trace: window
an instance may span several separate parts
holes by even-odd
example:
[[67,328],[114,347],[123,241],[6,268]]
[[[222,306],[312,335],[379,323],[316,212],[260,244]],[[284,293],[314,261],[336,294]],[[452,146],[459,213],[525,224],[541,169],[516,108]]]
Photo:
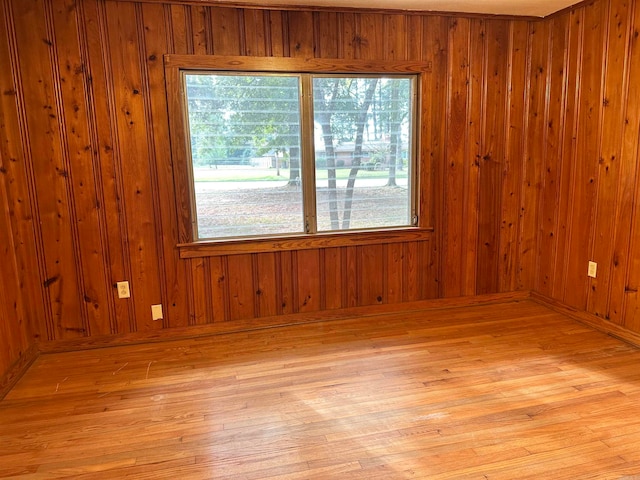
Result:
[[[416,149],[416,111],[419,74],[394,66],[383,73],[348,73],[329,73],[323,68],[313,72],[265,68],[239,68],[237,62],[221,61],[215,68],[173,67],[174,81],[179,83],[182,94],[173,104],[183,111],[182,133],[174,137],[174,153],[177,139],[186,155],[184,163],[188,174],[191,231],[186,240],[224,240],[339,232],[372,231],[409,227],[418,225]],[[262,65],[272,65],[278,59],[267,59]],[[219,68],[221,63],[232,68]]]

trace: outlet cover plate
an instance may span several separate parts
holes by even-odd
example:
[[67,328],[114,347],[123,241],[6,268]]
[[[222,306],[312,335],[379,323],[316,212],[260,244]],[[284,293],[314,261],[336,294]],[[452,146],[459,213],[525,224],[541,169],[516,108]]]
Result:
[[594,278],[596,278],[597,272],[597,263],[590,261],[589,260],[588,269],[588,276]]

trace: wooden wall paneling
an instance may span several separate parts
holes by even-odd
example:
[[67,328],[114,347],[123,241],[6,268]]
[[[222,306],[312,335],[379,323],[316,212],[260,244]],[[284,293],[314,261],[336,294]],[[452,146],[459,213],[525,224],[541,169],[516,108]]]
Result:
[[334,309],[338,309],[342,307],[343,292],[344,286],[343,280],[342,253],[343,249],[336,247],[334,248],[328,248],[324,250],[324,261],[321,267],[324,272],[324,285],[323,290],[325,297],[325,308],[329,310]]
[[406,31],[407,33],[407,16],[402,14],[388,14],[383,16],[383,41],[385,45],[384,50],[385,60],[407,60],[407,55],[408,49]]
[[288,314],[297,312],[294,300],[294,273],[292,252],[288,251],[276,253],[277,260],[276,264],[277,270],[278,298],[278,314]]
[[546,92],[548,77],[549,24],[544,22],[529,23],[529,43],[530,61],[526,105],[528,122],[525,131],[525,149],[523,173],[523,189],[521,201],[521,213],[523,217],[520,223],[520,236],[519,240],[520,258],[518,289],[533,289],[537,262],[537,246],[539,209],[538,208],[541,183],[541,169],[544,164],[544,142],[546,106]]
[[82,27],[83,18],[78,18],[78,4],[69,0],[54,2],[53,17],[55,42],[58,63],[56,84],[60,87],[61,95],[59,109],[62,114],[61,123],[64,132],[69,165],[70,207],[74,224],[77,249],[77,265],[80,270],[81,290],[84,300],[83,313],[86,317],[87,335],[106,335],[114,332],[113,317],[113,297],[109,277],[106,249],[106,236],[102,203],[99,198],[100,178],[97,141],[91,130],[93,119],[90,114],[90,108],[87,104],[92,97],[85,87],[88,73],[83,51],[86,47],[86,41]]
[[212,50],[217,55],[245,55],[246,49],[244,31],[244,21],[241,9],[218,7],[211,7],[210,16],[213,47]]
[[284,12],[274,10],[268,12],[269,24],[267,50],[267,55],[278,57],[285,57],[289,56],[288,41],[288,33],[286,32],[286,28],[284,16],[285,16]]
[[587,269],[594,231],[594,210],[596,202],[600,138],[600,124],[602,103],[603,45],[604,26],[603,21],[606,17],[606,3],[598,1],[584,6],[584,24],[581,61],[578,125],[574,163],[574,176],[572,196],[569,200],[572,206],[567,277],[564,302],[570,306],[584,311],[587,305],[587,291],[589,283],[587,279]]
[[[620,182],[618,192],[615,234],[608,315],[609,320],[619,325],[625,323],[626,311],[633,312],[637,310],[639,280],[636,276],[640,270],[640,252],[637,248],[637,240],[640,236],[635,229],[640,225],[636,216],[639,200],[634,196],[638,183],[638,174],[640,167],[638,152],[638,135],[640,131],[640,7],[637,2],[632,2],[630,13],[628,60],[626,82],[626,101],[623,108],[624,118],[621,143],[620,162]],[[630,252],[632,238],[635,250]],[[634,331],[638,332],[639,321]]]
[[[55,81],[53,69],[55,65],[54,41],[48,28],[44,2],[30,2],[13,2],[16,37],[21,58],[20,67],[24,97],[27,103],[25,111],[34,177],[44,250],[45,278],[40,279],[48,292],[46,301],[51,312],[49,329],[54,340],[81,336],[86,332],[76,268],[76,243],[73,236],[69,189],[69,166],[61,143],[62,137]],[[33,42],[34,35],[44,41]]]
[[0,379],[23,354],[33,340],[28,338],[27,333],[25,301],[20,285],[19,270],[14,242],[9,200],[7,195],[5,182],[6,172],[5,166],[6,162],[2,149],[0,149],[0,254],[3,260],[0,264]]
[[405,19],[406,27],[404,31],[399,32],[399,35],[403,35],[406,46],[406,50],[407,60],[412,61],[421,61],[426,53],[426,47],[424,41],[424,22],[425,16],[419,15],[407,15]]
[[366,60],[379,59],[385,58],[386,53],[385,48],[385,44],[383,36],[384,32],[384,18],[382,14],[374,13],[363,13],[358,15],[358,58]]
[[290,57],[313,58],[315,55],[315,39],[313,13],[308,11],[289,11],[286,15],[288,22],[288,48]]
[[254,255],[254,265],[256,293],[257,300],[258,316],[263,317],[273,316],[277,315],[278,289],[277,280],[276,257],[276,253],[260,253]]
[[313,312],[321,310],[321,288],[322,282],[320,268],[320,254],[316,248],[311,250],[301,250],[296,252],[296,259],[295,263],[297,286],[295,293],[296,303],[298,312]]
[[[437,284],[439,295],[444,295],[443,282],[445,262],[442,257],[449,251],[444,249],[444,237],[445,225],[442,213],[445,207],[445,173],[448,163],[445,150],[445,139],[447,123],[445,113],[448,107],[448,98],[447,94],[449,86],[448,66],[449,36],[449,19],[445,17],[425,16],[422,23],[423,59],[433,65],[431,74],[423,75],[421,94],[423,111],[420,140],[421,154],[419,160],[419,189],[420,225],[434,228],[437,240],[431,243],[432,249],[431,256],[436,261],[433,281]],[[410,292],[408,298],[413,297]]]
[[227,264],[229,307],[229,320],[242,320],[256,318],[256,300],[253,269],[253,259],[251,254],[243,254],[239,255],[233,255],[226,257]]
[[[153,184],[156,223],[162,234],[156,236],[161,265],[160,276],[166,326],[185,326],[188,321],[188,308],[185,291],[183,286],[187,275],[185,263],[180,261],[176,245],[179,240],[176,204],[176,193],[173,180],[173,163],[171,155],[169,127],[165,89],[165,73],[162,59],[164,53],[170,49],[169,41],[170,36],[167,30],[167,13],[162,5],[142,4],[142,11],[144,39],[144,77],[146,86],[144,93],[148,125],[154,126],[147,129],[155,163],[151,165],[151,176]],[[167,92],[171,96],[178,95],[178,92]]]
[[341,13],[324,11],[314,12],[314,30],[317,36],[316,45],[317,45],[315,55],[320,58],[339,58],[339,45],[344,41],[340,28],[340,24],[338,19]]
[[210,323],[213,317],[211,299],[212,299],[211,284],[211,275],[209,269],[209,263],[206,258],[194,258],[187,261],[190,266],[190,272],[191,278],[189,282],[193,297],[193,304],[192,321],[188,323],[194,325],[200,325]]
[[528,47],[528,21],[510,21],[509,26],[508,55],[508,68],[506,82],[506,95],[507,107],[505,123],[505,156],[502,172],[501,190],[500,235],[498,250],[499,265],[498,280],[498,292],[507,292],[516,290],[519,261],[519,247],[518,243],[521,217],[520,212],[522,188],[525,132],[525,87],[527,83]]
[[601,144],[600,149],[594,236],[590,259],[598,264],[597,278],[590,280],[590,286],[587,305],[588,312],[607,319],[611,282],[611,270],[613,266],[613,252],[618,222],[616,217],[621,168],[620,158],[621,154],[621,142],[624,119],[624,106],[628,101],[626,90],[628,72],[627,67],[630,20],[629,3],[625,0],[609,0],[608,15],[601,20],[607,23],[603,28],[608,34],[604,34],[604,50],[606,69],[603,73],[604,83],[601,100],[602,114],[600,132]]
[[358,58],[359,52],[359,38],[357,28],[356,13],[342,12],[338,18],[341,26],[341,35],[342,41],[338,46],[338,58],[351,59]]
[[245,54],[251,56],[267,56],[267,43],[268,33],[266,16],[269,13],[264,10],[254,9],[244,9],[242,17],[244,23],[242,27],[245,38]]
[[192,39],[191,44],[193,49],[191,53],[202,55],[213,54],[213,44],[211,28],[211,7],[203,5],[194,5],[190,7],[191,21],[191,27],[189,31],[192,35]]
[[[127,253],[127,241],[125,219],[120,214],[124,186],[120,168],[121,158],[117,135],[116,127],[112,121],[116,109],[112,85],[113,71],[111,66],[109,46],[106,29],[106,18],[105,3],[96,1],[85,1],[81,4],[82,10],[82,23],[85,27],[86,45],[87,92],[89,96],[86,105],[89,115],[89,122],[97,149],[97,160],[99,169],[96,173],[98,199],[102,204],[102,213],[108,249],[107,259],[109,278],[112,287],[111,298],[116,296],[115,282],[131,278],[130,261]],[[116,317],[111,320],[115,333],[128,333],[135,329],[133,317],[133,305],[130,300],[114,299],[112,303]]]
[[463,295],[472,295],[476,294],[478,274],[484,273],[478,271],[478,250],[480,203],[480,161],[484,144],[483,132],[484,132],[486,109],[486,73],[487,62],[485,21],[481,19],[472,19],[470,23],[469,44],[469,81],[467,91],[467,100],[465,144],[462,168],[463,181],[462,192],[462,232],[461,241],[463,246],[460,253],[462,259],[461,286]]
[[383,274],[385,269],[384,265],[385,259],[383,256],[383,245],[367,245],[357,247],[358,257],[358,305],[361,306],[380,304],[384,302],[384,287]]
[[576,142],[578,126],[578,110],[580,90],[579,86],[583,31],[584,25],[584,8],[568,12],[568,36],[565,56],[566,60],[565,70],[566,82],[566,100],[562,115],[563,120],[562,143],[559,188],[559,193],[556,234],[557,241],[555,258],[541,259],[541,262],[553,262],[557,271],[555,275],[552,292],[553,298],[563,299],[567,287],[568,257],[571,253],[570,247],[571,223],[573,208],[572,203],[573,183],[575,179],[575,166]]
[[486,20],[485,25],[486,48],[485,53],[485,79],[482,138],[483,142],[480,156],[477,160],[480,165],[478,216],[478,270],[476,293],[481,294],[499,292],[499,244],[501,209],[502,173],[506,149],[505,145],[506,97],[507,62],[509,47],[509,24],[502,20]]
[[29,300],[24,302],[25,314],[22,320],[28,340],[47,339],[47,328],[49,311],[45,309],[45,294],[41,280],[44,268],[42,254],[42,239],[40,230],[39,213],[36,207],[36,199],[30,194],[30,185],[33,181],[33,169],[30,161],[29,144],[26,138],[25,99],[20,80],[19,62],[11,6],[11,2],[4,2],[0,7],[0,25],[4,34],[0,36],[0,65],[4,66],[0,71],[0,152],[1,165],[0,176],[9,214],[9,223],[5,231],[12,234],[12,253],[17,263],[18,284]]
[[345,308],[358,306],[359,304],[358,294],[359,290],[359,281],[361,281],[361,277],[359,276],[357,247],[353,246],[343,247],[343,276],[344,282],[343,293],[343,300],[342,304]]
[[466,150],[468,113],[468,90],[470,82],[469,62],[470,20],[461,18],[451,18],[449,26],[449,37],[448,42],[449,50],[447,76],[446,139],[444,154],[444,197],[439,214],[442,218],[442,288],[441,292],[444,297],[456,297],[464,294],[463,284],[464,250],[464,219],[462,213],[464,211]]
[[421,266],[422,264],[420,256],[421,252],[419,248],[419,242],[407,242],[402,244],[403,250],[403,269],[402,273],[403,279],[403,296],[402,301],[407,302],[416,301],[420,299],[421,295],[421,283],[423,273]]
[[212,317],[211,321],[218,323],[226,321],[230,319],[229,280],[226,257],[217,256],[208,258],[208,262],[210,283]]
[[421,272],[421,278],[419,283],[421,290],[420,299],[433,299],[440,298],[439,291],[439,286],[436,280],[436,272],[438,257],[434,254],[435,250],[432,246],[433,241],[431,238],[418,242],[419,248],[422,252],[421,256],[422,260],[420,272]]
[[115,119],[121,159],[121,174],[125,183],[121,214],[125,216],[131,272],[130,286],[135,316],[136,330],[142,331],[161,328],[164,323],[151,320],[151,305],[162,303],[159,266],[160,254],[157,247],[158,227],[156,221],[154,184],[152,178],[155,167],[148,129],[153,127],[148,125],[146,96],[142,89],[146,87],[142,74],[143,52],[140,43],[139,30],[145,27],[138,24],[139,17],[134,4],[122,2],[107,2],[106,7],[108,32],[112,69],[115,74],[112,84],[117,115]]
[[560,191],[560,176],[562,168],[562,139],[566,98],[567,81],[565,69],[567,40],[569,30],[568,17],[564,15],[551,19],[550,38],[547,72],[547,112],[545,118],[544,149],[544,163],[542,171],[542,191],[540,197],[540,229],[537,254],[539,258],[535,290],[547,296],[552,296],[557,267],[554,262],[559,236],[557,232]]
[[383,298],[385,303],[394,304],[401,303],[403,300],[405,276],[404,275],[404,265],[405,261],[404,254],[404,248],[402,243],[392,243],[383,245],[383,254],[382,258],[385,263],[383,266]]
[[171,37],[170,53],[183,54],[193,53],[193,35],[191,32],[191,18],[190,7],[186,5],[170,4],[166,6],[169,10],[169,30]]

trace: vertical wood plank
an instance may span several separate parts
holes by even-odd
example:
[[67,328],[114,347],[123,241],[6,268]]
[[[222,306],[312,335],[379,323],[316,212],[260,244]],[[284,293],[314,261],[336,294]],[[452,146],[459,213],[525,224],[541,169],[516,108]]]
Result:
[[191,267],[191,285],[193,292],[194,306],[194,310],[192,314],[193,324],[198,325],[209,323],[212,321],[212,315],[211,298],[212,294],[210,289],[211,285],[210,273],[208,267],[208,262],[203,258],[198,258],[194,259],[190,259],[189,263]]
[[5,232],[11,231],[12,241],[12,253],[15,257],[19,285],[30,298],[25,304],[24,328],[27,338],[31,341],[35,339],[47,339],[47,328],[49,312],[45,309],[45,294],[41,280],[43,267],[42,240],[36,200],[31,194],[29,186],[33,181],[33,171],[30,159],[30,150],[29,143],[23,141],[26,129],[25,96],[20,80],[19,62],[10,2],[6,2],[0,6],[0,23],[7,35],[0,35],[0,65],[6,66],[0,70],[0,111],[0,157],[2,161],[0,172],[0,180],[3,184],[9,217]]
[[278,299],[278,313],[281,314],[295,313],[297,308],[294,300],[293,285],[294,273],[292,253],[290,252],[280,252],[276,254],[278,259],[277,264]]
[[219,256],[208,258],[208,264],[210,275],[210,283],[212,316],[212,321],[217,323],[226,321],[230,319],[229,283],[227,269],[227,263],[225,258]]
[[275,253],[261,253],[256,255],[256,275],[257,279],[256,298],[258,308],[259,316],[264,317],[273,316],[277,315],[277,289],[276,280],[277,276],[276,271],[276,260]]
[[588,312],[604,318],[608,318],[608,308],[611,289],[611,274],[614,261],[613,256],[617,222],[616,214],[621,171],[622,167],[620,162],[622,133],[624,122],[624,104],[628,102],[626,94],[626,84],[629,37],[630,16],[629,5],[627,1],[612,0],[609,4],[608,19],[608,34],[605,38],[606,71],[604,71],[604,90],[601,97],[602,113],[600,132],[601,142],[598,169],[598,183],[596,196],[595,224],[593,244],[590,254],[590,259],[598,264],[597,278],[591,279],[587,307]]
[[267,52],[267,46],[266,42],[268,33],[266,29],[266,18],[265,20],[266,11],[262,10],[245,9],[243,15],[244,25],[242,31],[244,31],[245,37],[245,54],[251,56],[266,56]]
[[384,265],[383,274],[384,293],[383,298],[385,303],[394,304],[403,302],[404,282],[404,266],[405,262],[404,253],[404,248],[402,243],[394,243],[385,246],[385,253],[383,256]]
[[[638,150],[638,136],[640,121],[640,7],[634,2],[630,14],[630,21],[628,55],[626,100],[623,111],[624,115],[623,135],[621,141],[620,170],[616,220],[615,237],[611,277],[610,298],[608,309],[608,318],[617,324],[625,324],[626,312],[636,312],[638,303],[638,271],[640,267],[640,257],[637,242],[639,236],[637,229],[639,225],[637,214],[638,199],[634,197],[638,182],[639,161]],[[626,326],[633,326],[633,321]],[[630,250],[633,243],[634,250]],[[639,331],[637,326],[634,331]]]
[[[84,1],[83,5],[83,22],[86,34],[87,62],[88,73],[91,79],[87,87],[90,97],[86,107],[92,111],[89,122],[92,126],[93,134],[97,141],[99,171],[97,175],[99,198],[103,206],[102,211],[108,250],[109,280],[112,286],[111,297],[116,297],[115,282],[131,279],[130,261],[127,252],[126,218],[120,213],[124,185],[121,170],[121,158],[116,126],[112,120],[116,114],[116,109],[114,97],[112,66],[110,60],[110,45],[108,41],[105,5],[96,1]],[[135,329],[133,304],[130,300],[114,299],[115,318],[111,320],[117,333],[127,333]]]
[[568,35],[565,64],[566,86],[566,103],[563,110],[562,150],[561,152],[562,164],[560,168],[559,194],[556,235],[558,240],[554,259],[545,259],[545,261],[553,261],[557,270],[552,292],[553,298],[564,299],[564,293],[567,287],[568,257],[571,253],[569,247],[571,231],[572,199],[572,189],[575,167],[574,163],[578,122],[578,107],[581,54],[581,45],[583,34],[583,25],[584,11],[582,9],[570,12],[568,22]]
[[106,7],[112,68],[114,72],[120,72],[113,79],[114,98],[118,108],[116,121],[119,147],[122,156],[121,173],[126,183],[122,207],[126,221],[128,245],[128,255],[131,260],[131,292],[135,312],[136,330],[148,330],[161,328],[163,323],[151,320],[150,306],[162,303],[158,267],[157,230],[154,207],[154,194],[151,176],[154,166],[150,163],[151,155],[147,129],[151,126],[146,124],[147,118],[141,67],[141,47],[139,43],[138,28],[144,28],[136,23],[138,18],[134,4],[107,2]]
[[241,55],[245,54],[245,43],[244,38],[241,34],[240,19],[240,10],[235,8],[212,7],[210,15],[213,47],[212,50],[217,55]]
[[[29,148],[32,153],[32,161],[45,258],[45,278],[40,278],[47,291],[46,300],[51,312],[49,329],[53,339],[73,338],[85,334],[79,287],[76,269],[75,244],[71,225],[69,195],[69,171],[64,157],[56,95],[56,87],[53,70],[54,41],[48,30],[43,1],[31,2],[12,2],[14,14],[17,47],[23,60],[20,64],[20,77],[28,80],[23,82],[23,93],[30,107],[26,109],[26,126],[28,130]],[[33,42],[34,35],[42,41]]]
[[461,168],[463,179],[462,201],[461,266],[461,291],[462,295],[475,295],[477,287],[477,277],[485,273],[478,271],[479,250],[478,245],[480,205],[480,161],[484,143],[483,135],[485,126],[486,104],[485,98],[486,92],[486,36],[485,21],[481,19],[472,19],[470,23],[469,44],[469,83],[467,89],[467,101],[465,143]]
[[318,250],[302,250],[297,252],[297,305],[298,312],[310,312],[319,311],[321,307],[321,299],[320,258]]
[[341,27],[342,27],[341,34],[343,41],[342,43],[338,45],[338,58],[351,59],[358,58],[358,49],[357,44],[359,43],[359,39],[357,31],[356,16],[354,13],[346,12],[341,12],[338,17]]
[[389,14],[383,16],[383,23],[384,59],[389,60],[406,60],[408,47],[405,33],[407,30],[406,16],[401,14],[393,15]]
[[359,15],[359,27],[358,34],[359,58],[364,59],[379,59],[383,56],[384,48],[384,30],[383,15],[376,13],[363,13]]
[[547,57],[548,50],[549,28],[547,23],[533,23],[529,25],[530,70],[529,71],[526,103],[527,119],[527,127],[525,133],[525,149],[523,173],[523,187],[521,209],[522,220],[520,224],[520,236],[519,240],[520,254],[519,275],[517,289],[533,289],[537,262],[537,246],[540,190],[541,184],[541,167],[544,163],[544,146],[540,139],[544,139],[544,125],[546,106],[546,83],[548,66]]
[[569,257],[567,267],[567,278],[564,301],[567,305],[583,310],[587,307],[587,292],[589,283],[587,279],[587,268],[593,236],[593,224],[596,198],[600,140],[600,112],[602,107],[603,39],[604,30],[603,21],[606,16],[604,1],[585,5],[584,16],[583,45],[581,59],[581,69],[578,119],[575,156],[573,160],[575,166],[571,201],[572,207],[572,215],[570,225]]
[[527,47],[528,37],[528,23],[521,21],[511,21],[509,25],[508,75],[507,82],[507,108],[505,126],[505,138],[506,148],[505,159],[502,173],[500,238],[498,251],[499,261],[499,292],[515,291],[519,256],[518,241],[519,235],[522,176],[522,159],[524,150],[525,116],[524,106],[528,51]]
[[501,208],[502,174],[505,158],[505,144],[506,100],[507,58],[509,42],[508,22],[487,19],[486,23],[485,80],[484,109],[483,142],[479,161],[480,165],[478,216],[478,272],[476,294],[495,293],[499,291],[499,247]]
[[544,165],[542,171],[542,177],[543,181],[540,202],[540,236],[538,246],[538,270],[536,282],[536,290],[545,295],[551,296],[554,288],[556,276],[556,266],[554,262],[559,235],[557,229],[558,221],[562,163],[562,139],[564,124],[563,114],[566,102],[567,79],[565,70],[567,41],[569,28],[567,15],[551,19],[550,38],[547,79],[548,103],[545,121]]
[[384,295],[383,276],[384,266],[383,245],[367,245],[357,247],[358,255],[358,304],[362,306],[380,304],[384,302]]
[[338,49],[339,41],[342,40],[341,32],[338,30],[339,26],[338,18],[341,13],[320,11],[315,14],[315,28],[317,32],[318,42],[316,56],[323,58],[339,58]]
[[447,76],[448,80],[446,116],[446,132],[444,186],[444,200],[442,204],[442,273],[442,293],[445,298],[463,295],[463,250],[467,247],[463,242],[463,219],[465,178],[465,155],[467,136],[469,69],[469,46],[470,22],[466,19],[451,19],[449,26],[449,51]]
[[166,100],[166,96],[153,94],[153,92],[162,92],[165,87],[165,79],[162,56],[168,49],[165,16],[165,12],[161,5],[143,4],[145,59],[145,74],[147,87],[144,91],[147,108],[147,125],[154,125],[149,138],[155,162],[151,167],[158,228],[158,251],[162,253],[162,278],[163,302],[165,306],[165,322],[170,326],[185,326],[188,318],[186,297],[183,286],[186,276],[185,263],[180,261],[175,245],[179,243],[176,195],[173,179],[173,165],[169,140],[170,136]]
[[227,257],[228,279],[228,290],[230,311],[229,312],[229,320],[244,320],[256,317],[255,292],[255,285],[253,285],[253,262],[251,254],[243,254],[241,255],[232,255]]
[[325,308],[329,310],[334,309],[342,308],[343,288],[344,290],[342,271],[342,261],[341,248],[327,248],[324,252],[324,262],[322,267],[324,270],[324,278]]
[[190,30],[191,28],[191,17],[189,7],[185,5],[172,4],[169,6],[170,10],[170,23],[172,39],[171,51],[172,53],[181,54],[193,53],[193,36]]
[[344,307],[351,307],[358,306],[359,302],[358,294],[359,288],[358,283],[360,279],[358,263],[357,247],[352,246],[342,248],[343,262],[343,276],[345,285],[342,303]]
[[[112,333],[111,317],[112,300],[105,246],[105,228],[101,211],[102,205],[96,187],[95,179],[99,172],[97,157],[98,147],[90,129],[90,107],[86,101],[92,97],[85,87],[87,83],[87,66],[82,56],[81,48],[86,46],[80,44],[77,34],[80,27],[78,20],[78,11],[75,2],[67,0],[55,3],[53,12],[54,32],[56,40],[59,78],[55,81],[60,85],[62,121],[68,158],[71,195],[71,208],[76,231],[78,250],[78,267],[81,271],[80,277],[82,280],[81,291],[85,304],[83,311],[87,317],[88,335],[106,335]],[[63,108],[67,104],[72,108]]]
[[423,115],[422,128],[422,137],[421,156],[419,160],[419,203],[420,225],[430,226],[435,229],[437,241],[432,242],[432,258],[436,259],[435,281],[438,286],[439,295],[444,295],[445,256],[447,251],[444,247],[445,235],[445,219],[443,215],[446,203],[445,174],[448,169],[446,146],[448,101],[449,81],[448,71],[449,33],[449,18],[428,16],[423,19],[423,40],[425,47],[422,59],[432,64],[432,74],[423,76],[422,95],[422,108],[427,110]]
[[284,57],[289,56],[288,41],[288,31],[285,24],[282,11],[268,11],[269,25],[269,30],[268,55],[279,57]]
[[191,19],[191,26],[190,31],[192,35],[191,45],[193,49],[193,53],[197,55],[213,54],[213,45],[211,27],[211,18],[210,20],[211,9],[206,6],[195,5],[190,7]]
[[315,57],[314,30],[313,13],[305,11],[287,11],[289,40],[289,52],[291,57],[311,58]]

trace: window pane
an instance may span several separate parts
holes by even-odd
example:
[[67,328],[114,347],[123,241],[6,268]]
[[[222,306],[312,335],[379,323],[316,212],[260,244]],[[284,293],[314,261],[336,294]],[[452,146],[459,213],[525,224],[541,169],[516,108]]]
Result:
[[197,238],[201,239],[276,234],[299,233],[303,231],[303,217],[300,157],[300,129],[299,76],[199,74],[186,74],[185,78],[197,221]]
[[411,198],[410,185],[412,116],[411,111],[412,83],[410,78],[387,78],[329,76],[313,78],[314,99],[315,157],[317,200],[317,219],[319,231],[407,226],[411,223]]

